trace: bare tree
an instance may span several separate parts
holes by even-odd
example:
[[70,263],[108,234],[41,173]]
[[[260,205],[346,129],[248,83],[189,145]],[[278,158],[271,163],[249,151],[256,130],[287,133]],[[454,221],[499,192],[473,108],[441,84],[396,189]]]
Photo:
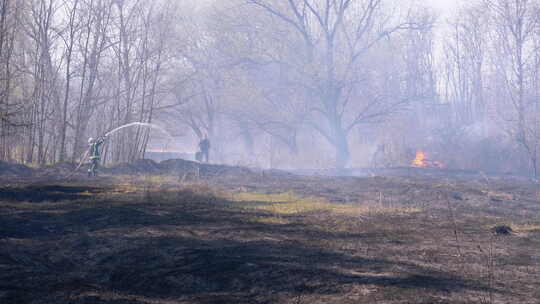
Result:
[[10,160],[14,153],[12,153],[16,148],[10,140],[21,129],[22,125],[21,119],[18,117],[23,111],[21,98],[13,95],[18,83],[16,80],[20,74],[15,63],[17,46],[20,42],[21,32],[20,22],[22,13],[22,5],[19,1],[7,0],[2,0],[0,3],[0,160]]
[[113,1],[109,0],[88,0],[82,9],[84,13],[83,16],[81,33],[77,42],[77,49],[80,62],[77,68],[79,81],[77,95],[74,102],[73,125],[74,133],[73,137],[72,160],[80,156],[86,142],[85,137],[89,122],[96,109],[96,101],[99,100],[98,96],[97,87],[101,72],[100,69],[107,52],[115,42],[109,37],[111,24],[113,21],[112,9],[113,5]]
[[535,176],[537,176],[538,141],[536,136],[539,132],[537,125],[536,98],[532,81],[539,68],[536,64],[538,33],[540,29],[540,21],[538,14],[540,8],[538,2],[527,0],[506,1],[498,0],[484,0],[484,4],[488,12],[493,25],[491,38],[494,51],[492,63],[503,88],[499,96],[501,105],[506,107],[500,109],[499,113],[508,124],[508,131],[510,135],[527,153]]
[[[359,84],[362,80],[362,61],[368,52],[373,49],[384,39],[401,30],[424,28],[430,26],[413,19],[410,11],[400,18],[395,11],[385,15],[386,8],[381,0],[352,1],[348,0],[311,1],[307,0],[282,2],[257,0],[247,0],[248,4],[261,9],[288,26],[303,43],[303,52],[304,60],[299,62],[304,67],[299,67],[297,62],[294,70],[301,71],[303,86],[307,89],[309,102],[309,118],[306,122],[321,134],[336,150],[336,166],[341,168],[347,164],[350,156],[348,138],[351,131],[359,125],[367,121],[379,119],[399,110],[407,102],[408,98],[388,98],[383,94],[359,92]],[[292,44],[296,48],[289,51],[298,53],[298,44]],[[284,64],[291,65],[291,61]]]
[[55,23],[55,17],[58,7],[58,2],[54,0],[30,2],[28,21],[25,25],[26,32],[31,40],[33,48],[32,53],[32,65],[27,72],[31,75],[33,84],[32,93],[32,101],[29,131],[26,160],[28,162],[36,161],[40,165],[46,162],[47,155],[51,155],[54,159],[54,152],[50,154],[50,149],[54,149],[55,145],[53,143],[56,135],[50,128],[49,123],[53,114],[55,109],[53,106],[58,100],[58,92],[57,88],[58,74],[58,67],[53,60],[53,52],[59,35],[54,31]]
[[64,42],[65,46],[64,61],[65,59],[65,83],[63,101],[61,107],[60,132],[60,143],[58,160],[63,162],[66,158],[66,138],[68,123],[68,109],[70,98],[72,78],[74,77],[72,68],[73,54],[75,46],[76,36],[79,34],[80,24],[82,20],[78,17],[79,9],[78,11],[79,0],[75,0],[71,1],[66,1],[62,4],[66,11],[67,19],[67,23],[65,29],[61,29],[60,36]]
[[484,13],[482,6],[475,5],[462,10],[457,20],[452,24],[451,39],[446,41],[444,54],[445,64],[443,76],[445,87],[443,94],[448,101],[454,106],[455,118],[458,124],[467,125],[486,118],[486,106],[484,98],[484,73],[486,62],[486,52],[487,42],[484,34],[488,31],[489,23]]

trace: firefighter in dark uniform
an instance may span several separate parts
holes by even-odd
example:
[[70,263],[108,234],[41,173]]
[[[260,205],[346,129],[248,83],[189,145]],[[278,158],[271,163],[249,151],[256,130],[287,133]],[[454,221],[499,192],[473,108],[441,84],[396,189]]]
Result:
[[199,143],[200,153],[201,151],[200,159],[205,161],[207,163],[209,162],[209,158],[210,142],[206,135],[205,136]]

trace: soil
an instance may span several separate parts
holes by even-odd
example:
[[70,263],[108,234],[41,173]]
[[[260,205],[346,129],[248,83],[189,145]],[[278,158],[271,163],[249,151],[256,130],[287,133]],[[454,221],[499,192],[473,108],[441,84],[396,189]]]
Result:
[[[540,188],[536,183],[521,179],[486,176],[479,178],[432,170],[400,176],[349,177],[299,176],[277,171],[255,171],[242,168],[194,164],[188,161],[172,160],[158,163],[146,161],[104,170],[101,177],[88,179],[81,175],[52,179],[42,172],[70,171],[71,166],[34,170],[27,176],[8,177],[4,168],[0,191],[0,303],[164,303],[534,303],[540,303]],[[300,199],[298,204],[309,206],[322,199],[326,206],[339,206],[343,209],[306,208],[298,212],[279,212],[289,202],[279,199],[284,192]],[[492,229],[498,226],[508,226],[513,233],[499,235]],[[237,200],[242,194],[253,199]]]

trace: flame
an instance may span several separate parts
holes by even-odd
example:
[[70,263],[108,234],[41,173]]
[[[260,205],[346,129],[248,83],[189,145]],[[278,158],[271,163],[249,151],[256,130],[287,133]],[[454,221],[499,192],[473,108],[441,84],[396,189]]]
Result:
[[424,168],[432,167],[441,168],[445,168],[446,166],[443,162],[437,161],[428,160],[427,157],[426,153],[422,151],[418,151],[417,150],[415,159],[413,160],[411,164],[413,167]]
[[426,156],[426,154],[425,153],[421,151],[417,151],[415,159],[412,162],[412,166],[415,167],[419,167],[423,168],[428,167],[426,160],[425,162]]

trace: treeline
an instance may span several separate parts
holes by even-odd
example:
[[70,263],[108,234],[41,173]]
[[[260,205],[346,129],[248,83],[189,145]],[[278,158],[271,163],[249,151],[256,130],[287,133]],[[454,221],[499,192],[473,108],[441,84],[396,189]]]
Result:
[[[372,0],[247,0],[211,1],[72,0],[0,0],[0,159],[39,164],[77,160],[86,148],[86,140],[129,122],[158,123],[181,141],[209,136],[212,142],[212,156],[216,161],[277,167],[326,167],[407,165],[420,148],[454,168],[508,171],[536,172],[540,126],[538,118],[540,51],[540,22],[538,1],[481,0],[469,4],[450,22],[438,19],[430,10],[418,5],[396,6],[394,1]],[[117,133],[106,146],[105,161],[110,162],[130,161],[144,156],[151,138],[147,128],[130,128]]]
[[453,129],[463,132],[465,126],[475,126],[482,135],[475,143],[462,141],[456,144],[469,145],[465,151],[476,150],[477,157],[469,160],[471,167],[480,167],[494,168],[500,171],[528,172],[538,176],[538,151],[540,138],[540,2],[528,0],[509,1],[499,0],[474,1],[460,11],[457,18],[451,22],[445,43],[443,59],[441,65],[440,82],[445,85],[441,91],[441,100],[451,105]]
[[[157,105],[156,98],[163,89],[165,73],[164,65],[170,58],[165,41],[176,16],[167,9],[166,3],[159,4],[153,1],[64,0],[2,0],[1,8],[0,41],[1,51],[0,116],[2,120],[0,153],[2,159],[42,165],[48,163],[77,159],[86,147],[88,137],[104,133],[116,126],[134,121],[151,122]],[[142,156],[149,134],[143,130],[129,131],[111,143],[107,155],[114,161],[126,161]]]

